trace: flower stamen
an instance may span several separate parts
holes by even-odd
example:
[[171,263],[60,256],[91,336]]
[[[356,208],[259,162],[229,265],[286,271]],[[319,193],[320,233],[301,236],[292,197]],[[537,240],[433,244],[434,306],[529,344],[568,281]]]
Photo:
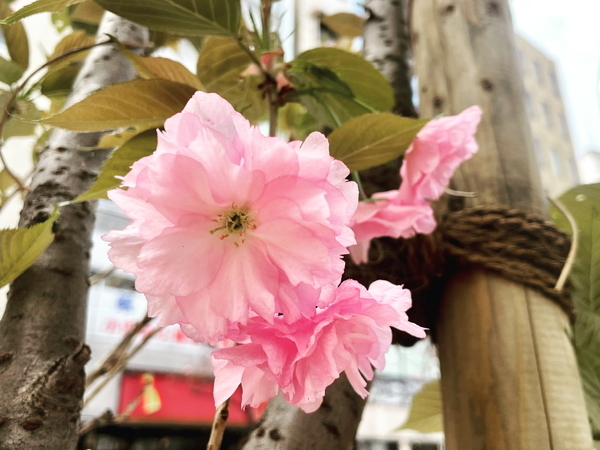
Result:
[[220,241],[232,236],[233,244],[237,247],[239,247],[239,243],[245,243],[247,230],[252,230],[256,229],[256,225],[247,208],[245,207],[238,207],[234,202],[230,207],[224,210],[212,221],[221,225],[209,231],[211,234],[223,230],[219,237]]

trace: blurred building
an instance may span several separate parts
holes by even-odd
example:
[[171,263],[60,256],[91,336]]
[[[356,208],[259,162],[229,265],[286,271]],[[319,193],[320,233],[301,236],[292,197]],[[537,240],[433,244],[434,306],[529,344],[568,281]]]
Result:
[[579,176],[569,129],[568,121],[561,94],[560,85],[555,63],[542,52],[526,40],[517,35],[516,40],[519,62],[522,73],[525,90],[525,100],[533,137],[536,156],[542,179],[543,186],[550,196],[557,197],[569,188],[579,183]]

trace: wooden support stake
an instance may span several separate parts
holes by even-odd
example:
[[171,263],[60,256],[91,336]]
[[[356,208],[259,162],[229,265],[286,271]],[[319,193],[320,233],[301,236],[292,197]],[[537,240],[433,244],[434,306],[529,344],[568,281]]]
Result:
[[[570,343],[570,328],[567,317],[560,308],[537,292],[502,278],[482,268],[475,268],[458,274],[448,285],[442,300],[438,330],[447,450],[519,450],[523,449],[588,450],[593,447],[574,353]],[[484,111],[477,137],[480,147],[479,154],[462,166],[453,180],[453,189],[477,192],[475,198],[451,198],[446,207],[453,210],[478,205],[500,204],[547,216],[524,103],[523,85],[519,72],[508,0],[417,0],[412,3],[412,38],[422,117],[433,117],[441,113],[455,114],[474,104],[480,105]]]

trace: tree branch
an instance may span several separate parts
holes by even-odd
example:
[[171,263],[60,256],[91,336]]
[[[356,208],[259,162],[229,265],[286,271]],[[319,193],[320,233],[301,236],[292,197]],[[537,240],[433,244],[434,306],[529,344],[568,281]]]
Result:
[[[0,355],[11,354],[0,363],[0,417],[6,418],[0,428],[0,448],[26,448],[32,450],[51,449],[62,450],[75,448],[78,437],[80,413],[84,388],[84,365],[89,358],[89,348],[82,343],[84,337],[89,270],[90,243],[94,219],[94,204],[84,202],[64,207],[54,227],[55,240],[42,256],[22,275],[12,283],[4,316],[0,322]],[[107,151],[79,151],[83,147],[92,147],[99,141],[100,133],[76,133],[58,129],[53,131],[47,146],[41,155],[21,215],[20,226],[25,227],[44,221],[57,203],[70,200],[87,189],[95,177],[106,155]],[[105,86],[132,79],[136,72],[114,45],[102,45],[91,50],[77,78],[67,104],[72,105]],[[106,33],[143,46],[149,37],[146,29],[107,12],[99,29],[100,42]]]

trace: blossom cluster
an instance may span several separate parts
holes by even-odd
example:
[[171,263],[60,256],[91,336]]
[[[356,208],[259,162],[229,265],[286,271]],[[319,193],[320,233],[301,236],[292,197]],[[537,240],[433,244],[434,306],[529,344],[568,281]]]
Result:
[[461,163],[471,157],[479,149],[474,137],[483,111],[477,106],[472,106],[456,116],[444,117],[428,122],[418,134],[406,152],[400,171],[401,181],[400,189],[372,194],[372,202],[360,202],[351,221],[351,226],[356,235],[357,244],[350,247],[350,254],[355,264],[367,262],[370,243],[373,238],[387,236],[398,238],[411,238],[415,233],[427,234],[432,232],[436,226],[434,215],[428,200],[438,200],[448,185],[451,177]]
[[[366,380],[373,378],[373,367],[383,369],[384,357],[391,343],[391,326],[424,338],[424,329],[409,322],[406,311],[411,305],[410,292],[384,281],[377,281],[367,289],[354,280],[340,281],[344,270],[343,256],[359,242],[394,231],[392,208],[402,204],[406,225],[420,231],[432,226],[425,199],[431,198],[431,178],[442,184],[445,174],[418,163],[402,166],[406,177],[411,179],[410,192],[402,196],[423,197],[421,203],[404,204],[390,197],[384,208],[376,201],[374,214],[358,206],[357,184],[347,180],[349,169],[329,155],[328,141],[321,133],[313,133],[303,142],[286,142],[276,137],[266,137],[218,95],[197,92],[182,111],[165,122],[165,132],[159,132],[157,149],[152,155],[136,161],[122,182],[122,189],[110,191],[109,196],[132,220],[124,230],[113,230],[103,237],[110,242],[109,256],[115,266],[136,276],[136,289],[147,297],[149,315],[157,318],[158,325],[178,324],[189,337],[221,347],[212,354],[215,373],[215,401],[220,404],[241,384],[243,388],[243,403],[256,406],[280,392],[289,402],[309,412],[318,408],[326,388],[344,371],[357,392],[365,397]],[[409,154],[421,152],[416,142]],[[227,348],[225,341],[238,343]]]

